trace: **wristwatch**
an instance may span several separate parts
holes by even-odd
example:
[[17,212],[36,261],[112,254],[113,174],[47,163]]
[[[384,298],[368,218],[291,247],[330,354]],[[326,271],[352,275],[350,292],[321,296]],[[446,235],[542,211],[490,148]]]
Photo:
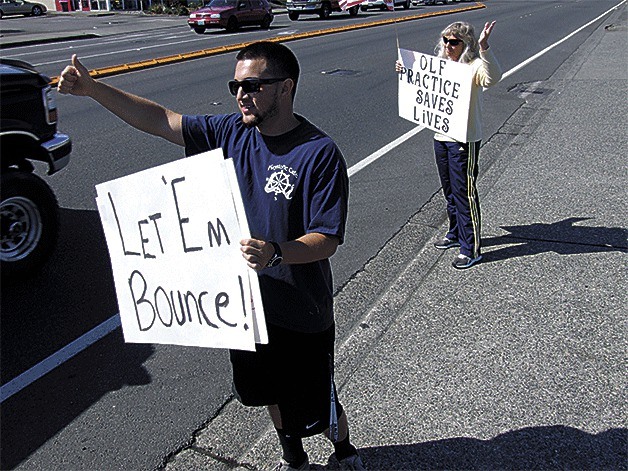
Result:
[[274,267],[278,265],[282,262],[283,259],[281,249],[278,243],[277,243],[273,241],[269,241],[269,243],[273,245],[275,251],[273,256],[270,259],[266,265],[266,267]]

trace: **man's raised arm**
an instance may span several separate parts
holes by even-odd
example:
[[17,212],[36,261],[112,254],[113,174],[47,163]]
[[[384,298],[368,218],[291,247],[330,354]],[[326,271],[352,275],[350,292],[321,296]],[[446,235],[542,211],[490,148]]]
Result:
[[143,131],[163,138],[178,145],[185,146],[182,131],[182,115],[172,111],[156,103],[138,96],[128,93],[111,86],[95,80],[90,76],[88,71],[79,60],[77,56],[72,55],[72,66],[67,66],[62,72],[57,86],[59,93],[91,97],[107,109],[132,126]]

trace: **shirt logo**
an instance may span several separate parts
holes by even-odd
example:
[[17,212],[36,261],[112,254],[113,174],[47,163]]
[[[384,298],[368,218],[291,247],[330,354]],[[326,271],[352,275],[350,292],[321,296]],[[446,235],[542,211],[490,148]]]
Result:
[[267,168],[273,172],[266,180],[266,184],[264,189],[266,193],[274,193],[276,201],[278,194],[283,194],[287,200],[291,200],[295,185],[291,181],[291,177],[295,178],[299,175],[291,168],[289,168],[284,165],[272,165]]

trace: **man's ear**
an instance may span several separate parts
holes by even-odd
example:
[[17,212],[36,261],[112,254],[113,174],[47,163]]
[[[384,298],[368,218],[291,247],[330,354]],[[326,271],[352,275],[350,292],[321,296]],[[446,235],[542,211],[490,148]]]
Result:
[[294,83],[293,79],[289,78],[283,82],[282,90],[282,94],[283,93],[290,95],[292,94],[292,91],[294,87]]

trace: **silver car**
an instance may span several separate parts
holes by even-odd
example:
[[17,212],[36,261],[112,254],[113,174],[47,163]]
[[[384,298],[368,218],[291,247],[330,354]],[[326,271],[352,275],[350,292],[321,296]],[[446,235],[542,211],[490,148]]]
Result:
[[39,16],[46,13],[47,9],[45,5],[33,2],[22,0],[0,0],[0,19],[6,15]]

